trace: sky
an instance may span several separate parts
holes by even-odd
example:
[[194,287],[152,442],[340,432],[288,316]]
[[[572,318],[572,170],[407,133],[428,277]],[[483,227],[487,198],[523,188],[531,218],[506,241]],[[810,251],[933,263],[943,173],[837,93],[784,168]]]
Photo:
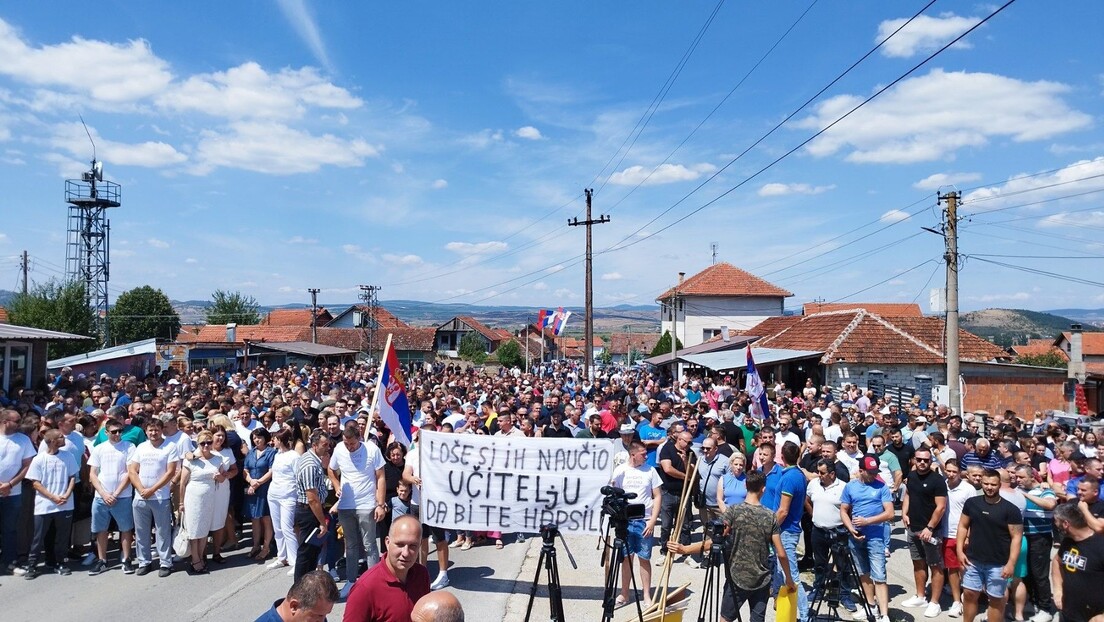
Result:
[[[32,282],[61,277],[65,260],[64,182],[87,170],[93,153],[82,116],[108,179],[122,185],[122,207],[111,211],[111,295],[149,283],[176,300],[205,300],[217,289],[244,292],[264,304],[310,303],[308,288],[319,288],[320,304],[352,303],[362,285],[381,285],[380,299],[542,307],[584,303],[584,229],[566,223],[585,216],[584,188],[594,188],[592,211],[611,220],[593,227],[595,305],[649,304],[678,278],[725,260],[793,292],[788,308],[813,300],[917,302],[928,312],[931,290],[944,284],[941,193],[958,191],[961,309],[1104,307],[1104,130],[1104,3],[1088,0],[1014,2],[990,18],[1000,4],[858,1],[733,2],[313,2],[308,0],[160,3],[104,1],[95,5],[64,1],[0,5],[0,243],[0,289],[17,287],[20,252],[29,252]],[[972,33],[928,59],[975,25]]]

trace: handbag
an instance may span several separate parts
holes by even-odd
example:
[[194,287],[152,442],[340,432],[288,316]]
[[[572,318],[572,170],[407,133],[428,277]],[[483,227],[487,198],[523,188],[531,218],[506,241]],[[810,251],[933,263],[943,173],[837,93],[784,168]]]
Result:
[[182,558],[190,555],[190,536],[182,521],[174,528],[173,544],[173,548],[175,555]]

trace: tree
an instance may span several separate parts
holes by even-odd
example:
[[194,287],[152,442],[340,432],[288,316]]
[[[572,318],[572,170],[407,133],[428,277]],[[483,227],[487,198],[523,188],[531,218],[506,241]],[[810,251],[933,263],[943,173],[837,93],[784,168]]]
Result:
[[[662,354],[671,354],[671,338],[670,331],[665,331],[653,349],[650,356],[656,356]],[[684,347],[681,341],[676,338],[676,349],[681,349]]]
[[1053,350],[1042,354],[1034,355],[1023,355],[1019,356],[1015,359],[1015,363],[1025,365],[1056,368],[1067,368],[1067,361],[1058,350]]
[[517,342],[513,340],[509,340],[502,344],[494,353],[502,366],[508,368],[512,368],[516,367],[520,368],[524,366],[524,360],[519,346]]
[[248,325],[261,323],[258,302],[251,296],[247,296],[237,291],[231,292],[225,292],[217,289],[212,295],[212,304],[206,311],[206,320],[208,324],[221,324],[234,323]]
[[631,346],[627,354],[627,358],[626,365],[631,366],[643,358],[639,350],[635,346]]
[[482,364],[486,359],[486,353],[483,340],[481,336],[474,332],[469,332],[463,336],[459,344],[458,353],[461,359],[478,364]]
[[159,289],[146,285],[129,290],[120,294],[108,315],[109,337],[114,344],[123,344],[151,338],[175,340],[181,326],[180,318],[166,295]]
[[[44,283],[37,283],[25,294],[20,293],[15,296],[9,308],[9,321],[13,324],[92,337],[96,337],[95,316],[87,303],[84,284],[79,282],[64,282],[52,279]],[[49,342],[47,354],[49,360],[83,353],[96,349],[99,345],[96,339]]]
[[608,365],[612,364],[613,360],[613,356],[611,350],[607,347],[598,355],[597,360],[604,365]]

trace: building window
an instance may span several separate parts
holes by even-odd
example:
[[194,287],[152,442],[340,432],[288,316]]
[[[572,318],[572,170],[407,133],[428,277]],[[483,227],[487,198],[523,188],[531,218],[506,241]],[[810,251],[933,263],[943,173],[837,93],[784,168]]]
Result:
[[707,328],[703,330],[703,341],[707,341],[721,334],[721,330],[719,328],[715,329]]
[[0,347],[0,386],[9,394],[20,389],[29,388],[31,384],[31,348],[29,344],[15,343],[8,343]]

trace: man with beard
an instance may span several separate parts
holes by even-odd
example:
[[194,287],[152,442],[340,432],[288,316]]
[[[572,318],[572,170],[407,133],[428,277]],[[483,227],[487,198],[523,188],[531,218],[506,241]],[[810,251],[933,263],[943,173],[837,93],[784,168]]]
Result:
[[1104,592],[1100,588],[1104,581],[1104,536],[1089,528],[1082,513],[1073,504],[1062,504],[1054,510],[1054,522],[1064,536],[1051,565],[1054,603],[1061,612],[1063,622],[1088,622],[1099,617],[1104,610]]
[[984,590],[988,597],[988,622],[1002,622],[1007,598],[1008,579],[1012,578],[1021,547],[1022,529],[1022,515],[1017,506],[1001,497],[1001,476],[996,470],[986,469],[981,478],[983,496],[968,499],[964,505],[957,535],[957,553],[960,563],[965,569],[963,574],[964,600],[963,615],[965,620],[972,622],[977,613],[980,593]]

